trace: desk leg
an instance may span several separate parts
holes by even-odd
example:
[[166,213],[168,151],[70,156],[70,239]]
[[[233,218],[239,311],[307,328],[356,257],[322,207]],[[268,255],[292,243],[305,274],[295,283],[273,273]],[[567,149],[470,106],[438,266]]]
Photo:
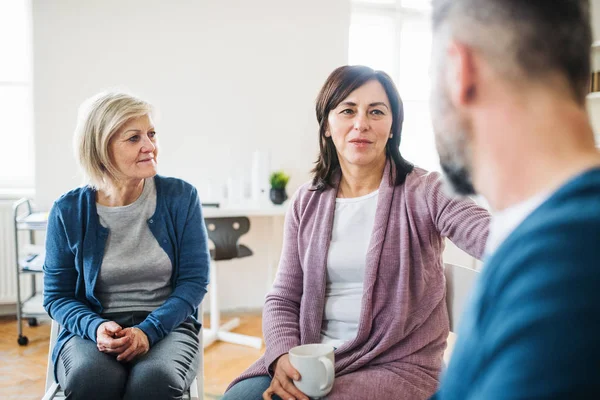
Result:
[[267,277],[266,288],[268,293],[272,289],[273,283],[275,279],[277,267],[278,260],[278,256],[275,244],[279,242],[277,235],[279,231],[281,225],[280,216],[271,216],[271,225],[269,235],[268,247],[267,250],[268,254]]

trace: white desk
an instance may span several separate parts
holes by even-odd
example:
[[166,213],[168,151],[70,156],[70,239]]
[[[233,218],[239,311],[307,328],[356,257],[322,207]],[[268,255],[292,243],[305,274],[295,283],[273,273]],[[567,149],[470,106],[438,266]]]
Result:
[[202,209],[204,218],[227,217],[241,216],[252,217],[284,217],[290,202],[286,201],[283,205],[263,204],[258,205],[251,203],[236,205],[224,205],[219,207],[203,206]]
[[281,205],[275,205],[271,203],[264,203],[258,204],[251,202],[233,205],[224,204],[219,207],[206,206],[202,206],[203,218],[236,217],[243,216],[251,218],[256,218],[265,217],[271,219],[270,236],[267,241],[267,256],[268,264],[266,288],[267,292],[271,290],[274,281],[277,261],[279,256],[278,252],[274,247],[273,243],[278,242],[274,239],[277,232],[282,230],[283,223],[283,219],[289,207],[290,201],[288,200]]

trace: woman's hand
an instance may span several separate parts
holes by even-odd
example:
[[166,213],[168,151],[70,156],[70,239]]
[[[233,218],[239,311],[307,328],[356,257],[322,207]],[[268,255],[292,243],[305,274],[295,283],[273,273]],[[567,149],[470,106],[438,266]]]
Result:
[[129,362],[135,358],[148,352],[149,348],[149,342],[147,336],[141,329],[133,327],[134,328],[127,328],[122,330],[119,334],[125,338],[129,338],[130,343],[128,348],[124,351],[117,357],[117,361]]
[[119,354],[126,350],[129,347],[131,338],[121,335],[123,329],[120,325],[113,321],[108,321],[103,323],[98,327],[96,339],[97,347],[99,351],[109,354]]
[[263,394],[263,400],[272,400],[272,395],[277,395],[285,400],[311,400],[297,388],[296,388],[291,379],[300,380],[300,375],[296,369],[291,365],[288,354],[284,354],[275,361],[274,372],[274,376],[268,389]]

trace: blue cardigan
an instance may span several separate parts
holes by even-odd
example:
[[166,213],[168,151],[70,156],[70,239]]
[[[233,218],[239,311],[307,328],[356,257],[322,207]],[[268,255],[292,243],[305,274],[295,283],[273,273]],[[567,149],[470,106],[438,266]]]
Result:
[[472,302],[463,316],[452,358],[435,399],[447,400],[544,399],[600,398],[600,169],[593,169],[569,181],[523,221],[488,260],[472,295]]
[[[96,206],[96,192],[87,186],[68,191],[54,203],[49,216],[46,239],[46,257],[44,265],[44,306],[49,315],[63,327],[52,355],[54,363],[65,342],[74,335],[96,342],[96,329],[106,320],[99,315],[103,310],[94,292],[109,230],[100,224]],[[173,292],[163,305],[153,311],[138,327],[147,335],[151,347],[189,317],[198,325],[194,316],[207,290],[210,260],[207,235],[197,192],[193,186],[179,179],[155,176],[157,197],[156,212],[147,222],[154,236],[169,257],[173,266],[172,281]]]

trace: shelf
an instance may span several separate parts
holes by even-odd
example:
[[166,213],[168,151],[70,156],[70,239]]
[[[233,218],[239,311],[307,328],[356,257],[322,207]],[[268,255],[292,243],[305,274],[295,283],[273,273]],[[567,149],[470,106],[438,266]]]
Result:
[[600,40],[593,42],[592,45],[592,49],[600,49]]
[[45,249],[39,247],[41,246],[30,246],[30,250],[24,252],[23,256],[19,260],[19,265],[21,269],[21,272],[34,273],[38,272],[42,272],[43,265],[45,260]]
[[21,274],[42,274],[43,272],[43,270],[31,269],[21,267],[19,270]]
[[45,315],[46,313],[43,307],[43,298],[42,294],[37,294],[22,303],[22,310],[23,318],[26,318],[31,315]]
[[30,326],[36,326],[38,317],[43,317],[47,315],[43,307],[43,295],[38,291],[36,274],[41,273],[45,256],[45,246],[35,244],[35,236],[32,231],[46,231],[49,212],[32,212],[33,210],[30,199],[23,198],[13,203],[14,231],[29,231],[28,240],[23,242],[19,240],[20,234],[16,234],[14,238],[15,242],[16,259],[16,285],[21,285],[21,276],[26,276],[30,282],[33,295],[24,299],[19,290],[17,294],[17,307],[20,311],[18,314],[17,324],[18,344],[22,346],[27,345],[28,341],[27,337],[23,335],[23,320],[29,318],[28,322]]
[[45,230],[47,225],[48,213],[46,212],[35,212],[24,217],[17,219],[17,230]]

